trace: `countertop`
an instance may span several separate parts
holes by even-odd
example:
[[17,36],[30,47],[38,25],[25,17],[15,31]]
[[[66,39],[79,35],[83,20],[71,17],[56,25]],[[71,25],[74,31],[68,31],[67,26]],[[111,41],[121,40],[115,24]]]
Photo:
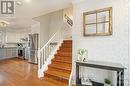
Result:
[[0,48],[1,49],[7,49],[18,48],[16,47],[2,47],[4,48]]

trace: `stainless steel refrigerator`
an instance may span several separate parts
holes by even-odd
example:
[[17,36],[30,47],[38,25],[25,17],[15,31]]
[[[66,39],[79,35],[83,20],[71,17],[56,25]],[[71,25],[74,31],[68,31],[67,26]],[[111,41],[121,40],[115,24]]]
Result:
[[29,34],[29,45],[28,43],[29,51],[29,55],[28,62],[32,63],[37,64],[38,58],[38,44],[39,34],[35,33],[37,34]]

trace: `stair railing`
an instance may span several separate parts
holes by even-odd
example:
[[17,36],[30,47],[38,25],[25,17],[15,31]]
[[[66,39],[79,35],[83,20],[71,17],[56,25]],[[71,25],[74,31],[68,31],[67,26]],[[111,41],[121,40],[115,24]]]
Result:
[[61,29],[57,31],[50,39],[38,52],[38,76],[39,78],[44,77],[44,73],[47,69],[49,64],[51,64],[51,61],[54,57],[54,55],[59,47],[63,40],[62,29]]

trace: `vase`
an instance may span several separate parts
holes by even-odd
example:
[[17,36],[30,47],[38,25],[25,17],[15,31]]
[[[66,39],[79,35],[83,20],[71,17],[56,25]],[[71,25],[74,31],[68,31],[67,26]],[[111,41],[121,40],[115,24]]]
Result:
[[87,56],[85,55],[79,55],[78,57],[78,61],[82,62],[87,61]]
[[78,57],[78,61],[83,62],[84,58],[82,55],[79,55]]

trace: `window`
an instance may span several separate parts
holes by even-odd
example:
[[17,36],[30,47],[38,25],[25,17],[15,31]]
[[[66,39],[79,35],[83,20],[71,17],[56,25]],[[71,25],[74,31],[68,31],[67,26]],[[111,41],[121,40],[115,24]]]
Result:
[[101,36],[112,35],[112,7],[108,7],[110,8],[106,8],[93,11],[83,13],[83,24],[84,32],[84,36]]

